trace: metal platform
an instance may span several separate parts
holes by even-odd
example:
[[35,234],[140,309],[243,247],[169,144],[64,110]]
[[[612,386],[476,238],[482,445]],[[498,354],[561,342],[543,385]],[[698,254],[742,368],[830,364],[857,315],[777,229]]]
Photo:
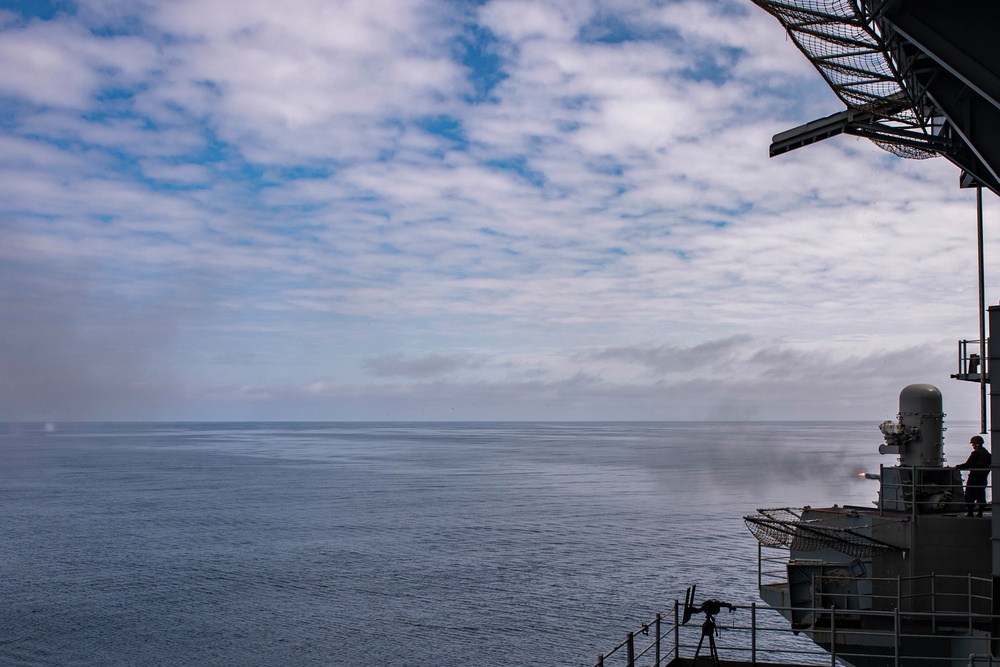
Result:
[[[1000,618],[986,613],[923,613],[838,611],[835,607],[795,608],[795,612],[807,611],[812,623],[792,629],[781,613],[792,615],[792,608],[774,609],[763,606],[735,606],[733,613],[723,612],[718,618],[717,661],[702,642],[703,628],[700,622],[682,623],[681,602],[675,601],[673,615],[660,615],[627,635],[624,641],[598,657],[593,667],[816,667],[824,665],[852,665],[859,667],[988,667],[995,665],[988,656],[989,626]],[[875,616],[877,622],[859,615]],[[953,641],[956,637],[963,638],[957,645]],[[830,643],[830,636],[836,637],[836,643]]]
[[942,155],[961,169],[960,184],[964,187],[982,186],[1000,195],[1000,135],[993,130],[1000,124],[1000,77],[997,73],[994,30],[1000,23],[1000,3],[971,0],[893,0],[751,0],[779,20],[789,36],[846,106],[846,110],[774,136],[770,151],[773,156],[844,133],[868,138],[884,149],[902,157],[922,159]]
[[737,661],[721,659],[716,663],[704,658],[700,658],[696,661],[690,658],[676,658],[667,663],[665,667],[817,667],[815,663],[810,664],[806,663],[773,663],[759,662],[755,663],[743,661]]

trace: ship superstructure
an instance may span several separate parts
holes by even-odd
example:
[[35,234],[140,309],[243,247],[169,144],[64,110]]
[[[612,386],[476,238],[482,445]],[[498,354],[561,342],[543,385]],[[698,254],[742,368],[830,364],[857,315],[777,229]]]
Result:
[[943,418],[941,394],[933,385],[910,385],[900,393],[899,421],[882,423],[883,453],[899,455],[897,465],[881,467],[879,496],[875,508],[849,507],[790,509],[763,509],[744,520],[761,545],[758,562],[761,599],[784,616],[792,629],[803,633],[825,649],[839,654],[841,660],[859,666],[926,664],[929,658],[945,664],[967,664],[970,655],[989,655],[992,626],[991,517],[967,517],[960,471],[943,465]]
[[[899,421],[881,424],[882,453],[898,455],[897,465],[881,466],[877,507],[761,511],[745,520],[761,544],[760,597],[814,641],[853,665],[958,664],[983,659],[992,663],[1000,630],[994,614],[1000,580],[1000,545],[994,547],[994,535],[1000,535],[1000,513],[966,517],[960,471],[944,466],[942,393],[932,385],[910,385],[899,394]],[[1000,23],[1000,5],[991,2],[918,0],[752,0],[775,17],[847,109],[775,136],[769,152],[773,156],[840,134],[858,135],[903,158],[945,157],[961,169],[959,186],[976,188],[979,226],[980,339],[960,342],[956,379],[980,383],[983,432],[997,433],[1000,397],[989,384],[989,369],[1000,354],[1000,339],[989,345],[983,281],[982,190],[1000,193],[1000,51],[993,34]],[[1000,307],[988,309],[989,330],[1000,331]],[[776,572],[767,553],[777,548],[787,552]]]
[[[1000,548],[993,547],[993,535],[1000,535],[1000,512],[982,518],[965,516],[960,471],[943,466],[943,400],[937,387],[920,384],[903,388],[899,398],[899,420],[879,426],[884,440],[879,452],[898,455],[897,465],[883,466],[877,476],[880,486],[876,508],[839,507],[801,510],[762,510],[745,520],[761,544],[760,597],[785,617],[790,625],[849,663],[860,666],[969,662],[974,655],[992,662],[999,631],[993,615],[1000,577]],[[986,334],[982,244],[982,189],[1000,193],[1000,51],[992,34],[1000,23],[1000,5],[988,2],[917,0],[752,0],[776,18],[847,109],[775,136],[769,152],[773,156],[844,133],[868,138],[884,149],[906,158],[945,157],[961,169],[960,186],[976,188],[979,218],[980,340],[960,342],[957,379],[980,383],[983,432],[1000,417],[1000,395],[990,392],[988,421],[986,396],[992,359],[1000,355],[1000,341],[990,347]],[[767,553],[776,548],[787,552],[776,572]],[[1000,331],[1000,308],[989,308],[990,330]]]
[[[784,618],[785,627],[827,651],[826,663],[870,667],[992,665],[1000,655],[1000,516],[994,469],[992,510],[982,517],[967,517],[960,471],[944,465],[944,399],[935,385],[917,384],[902,388],[897,421],[882,423],[880,452],[898,459],[867,476],[880,481],[874,507],[766,508],[744,519],[759,542],[758,567],[760,599]],[[1000,306],[984,307],[982,190],[1000,195],[1000,44],[994,34],[1000,25],[1000,3],[979,0],[751,0],[779,20],[791,40],[817,70],[846,108],[831,115],[775,135],[769,149],[772,157],[842,134],[864,137],[900,157],[921,159],[942,156],[960,168],[959,187],[977,189],[980,329],[978,339],[959,341],[956,379],[980,384],[982,432],[1000,444],[1000,390],[990,385],[990,368],[1000,361],[1000,334],[989,341],[987,329],[1000,332]],[[647,648],[638,648],[635,633],[598,662],[613,654],[625,664],[688,665],[694,641],[683,639],[689,617],[675,601],[673,623],[663,632],[664,616],[641,628],[645,637],[656,626]],[[729,626],[744,642],[728,647],[740,660],[718,655],[713,641],[710,663],[736,665],[761,664],[762,639],[777,629],[762,627],[756,604],[749,606],[750,620]],[[767,663],[824,664],[800,649],[776,649]],[[690,591],[684,609],[695,603]]]

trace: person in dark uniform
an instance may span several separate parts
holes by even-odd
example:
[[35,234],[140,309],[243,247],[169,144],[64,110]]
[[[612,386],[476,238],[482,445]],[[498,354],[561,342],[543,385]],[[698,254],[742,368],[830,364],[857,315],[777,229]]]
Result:
[[974,508],[979,507],[976,516],[982,517],[986,504],[985,491],[991,465],[991,453],[983,446],[984,440],[980,435],[975,435],[970,440],[973,450],[965,463],[955,466],[959,470],[969,470],[965,492],[965,501],[967,508],[967,517],[972,517]]

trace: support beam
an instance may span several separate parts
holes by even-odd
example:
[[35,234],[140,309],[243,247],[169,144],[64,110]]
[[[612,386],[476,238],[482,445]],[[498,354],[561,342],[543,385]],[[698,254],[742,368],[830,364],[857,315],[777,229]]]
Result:
[[1000,21],[1000,3],[977,0],[951,0],[945,3],[938,0],[908,0],[904,3],[887,3],[883,11],[876,15],[876,20],[883,25],[888,24],[904,39],[936,62],[939,67],[958,79],[985,100],[1000,110],[1000,78],[996,71],[997,50],[995,33]]
[[[1000,468],[1000,452],[995,451],[1000,438],[1000,382],[990,384],[989,392],[990,396],[990,433],[989,448],[993,457],[991,476],[992,497],[991,501],[992,517],[992,569],[995,586],[1000,582],[1000,484],[997,479]],[[989,306],[988,317],[991,336],[988,348],[987,369],[992,369],[995,363],[1000,365],[1000,306]],[[1000,603],[1000,599],[994,596],[995,602]]]
[[846,110],[774,135],[769,151],[770,157],[774,157],[807,145],[844,133],[847,126],[855,117],[854,111]]

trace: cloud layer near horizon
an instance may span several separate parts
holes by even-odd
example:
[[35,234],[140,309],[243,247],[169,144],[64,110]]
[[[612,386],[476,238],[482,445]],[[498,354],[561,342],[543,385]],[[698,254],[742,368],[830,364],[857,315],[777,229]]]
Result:
[[109,1],[0,12],[0,306],[0,419],[868,419],[894,415],[896,393],[908,382],[934,382],[946,391],[946,409],[963,419],[977,416],[976,388],[944,385],[954,363],[954,339],[977,337],[974,196],[957,188],[957,171],[943,160],[901,161],[860,140],[839,138],[769,161],[766,147],[773,133],[838,110],[840,105],[772,19],[746,2],[572,2],[523,0],[390,2],[148,2],[133,6]]

